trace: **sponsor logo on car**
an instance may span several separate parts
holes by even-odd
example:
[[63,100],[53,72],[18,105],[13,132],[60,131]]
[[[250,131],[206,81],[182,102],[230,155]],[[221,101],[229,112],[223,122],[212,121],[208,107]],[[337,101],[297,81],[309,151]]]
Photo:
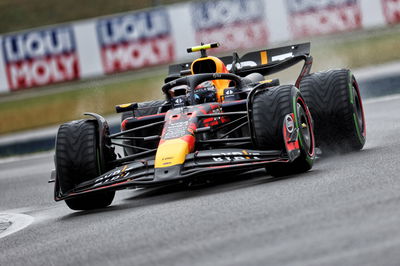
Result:
[[168,63],[174,60],[173,39],[171,35],[171,31],[170,20],[168,14],[164,8],[160,8],[147,11],[137,12],[98,20],[96,27],[100,44],[103,67],[106,73],[110,73],[135,69],[164,63]]
[[392,24],[400,23],[400,0],[382,0],[383,9],[385,18],[387,22],[387,23]]
[[214,162],[231,162],[254,159],[257,160],[261,159],[258,157],[261,153],[253,152],[249,152],[246,150],[244,150],[240,152],[228,152],[214,153],[212,154],[212,158]]
[[298,38],[306,36],[318,35],[351,30],[362,28],[361,19],[361,12],[359,0],[286,0],[291,28],[293,34],[295,38]]
[[238,48],[251,48],[265,45],[268,41],[268,33],[266,24],[264,20],[265,16],[264,7],[266,1],[258,0],[222,0],[216,1],[195,2],[191,4],[192,22],[196,32],[196,42],[210,43],[223,40],[223,44],[217,51],[237,49]]
[[80,76],[78,64],[78,58],[76,50],[75,40],[72,28],[68,26],[62,26],[7,35],[3,37],[1,45],[6,64],[6,69],[9,86],[11,90],[15,90],[76,79]]

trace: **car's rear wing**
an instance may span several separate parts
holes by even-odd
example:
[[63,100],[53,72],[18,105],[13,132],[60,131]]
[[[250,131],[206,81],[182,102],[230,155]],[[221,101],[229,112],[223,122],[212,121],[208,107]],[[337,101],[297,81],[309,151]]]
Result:
[[[256,51],[248,53],[240,57],[235,53],[231,56],[222,57],[220,58],[225,64],[230,72],[243,77],[252,73],[257,72],[265,76],[281,71],[294,65],[301,61],[305,60],[305,64],[299,78],[310,72],[312,62],[312,58],[310,55],[310,43],[302,43],[293,45],[275,48]],[[189,74],[190,74],[190,67],[191,63],[180,63],[182,64],[170,65],[169,68],[169,74],[166,80],[167,82],[175,78]]]

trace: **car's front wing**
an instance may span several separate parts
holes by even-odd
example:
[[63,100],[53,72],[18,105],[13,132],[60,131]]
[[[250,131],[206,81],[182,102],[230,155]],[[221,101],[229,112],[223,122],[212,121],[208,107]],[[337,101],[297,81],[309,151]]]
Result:
[[291,161],[288,156],[284,155],[283,151],[268,151],[237,149],[220,149],[214,150],[200,151],[187,155],[184,165],[178,165],[174,168],[154,168],[154,159],[138,160],[115,168],[94,179],[80,183],[71,191],[63,193],[56,189],[55,194],[55,200],[58,201],[101,190],[118,190],[131,187],[140,187],[161,185],[165,184],[180,183],[189,178],[202,176],[220,172],[226,172],[240,170],[244,171],[263,167],[268,164],[275,163],[287,163]]

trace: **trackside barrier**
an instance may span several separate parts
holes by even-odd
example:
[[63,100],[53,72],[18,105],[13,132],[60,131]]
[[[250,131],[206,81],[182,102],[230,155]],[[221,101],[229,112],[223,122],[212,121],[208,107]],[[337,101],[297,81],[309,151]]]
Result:
[[190,2],[120,14],[6,34],[0,36],[0,93],[4,93],[61,82],[105,75],[188,59],[185,48],[201,43],[220,41],[224,44],[217,52],[256,48],[299,38],[387,26],[400,23],[400,0],[285,0],[281,1],[269,0],[210,0]]
[[[58,126],[54,126],[44,129],[38,130],[34,130],[18,133],[11,135],[0,137],[0,158],[3,157],[19,155],[28,154],[38,152],[46,151],[54,149],[55,141],[57,133]],[[120,131],[120,123],[119,125],[120,118],[118,117],[117,119],[113,119],[109,120],[110,126],[110,130],[111,134],[116,133]]]

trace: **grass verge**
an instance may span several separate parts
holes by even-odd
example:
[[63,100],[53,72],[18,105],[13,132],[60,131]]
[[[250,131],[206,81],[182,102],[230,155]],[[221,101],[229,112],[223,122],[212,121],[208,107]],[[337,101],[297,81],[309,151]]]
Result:
[[161,83],[162,77],[149,78],[132,81],[127,81],[110,84],[105,85],[96,81],[89,82],[88,86],[83,89],[71,90],[53,94],[42,95],[27,98],[8,101],[0,104],[0,133],[6,133],[56,124],[82,117],[82,113],[87,112],[95,112],[104,115],[113,113],[115,104],[131,102],[139,102],[161,97],[160,90],[155,90]]

